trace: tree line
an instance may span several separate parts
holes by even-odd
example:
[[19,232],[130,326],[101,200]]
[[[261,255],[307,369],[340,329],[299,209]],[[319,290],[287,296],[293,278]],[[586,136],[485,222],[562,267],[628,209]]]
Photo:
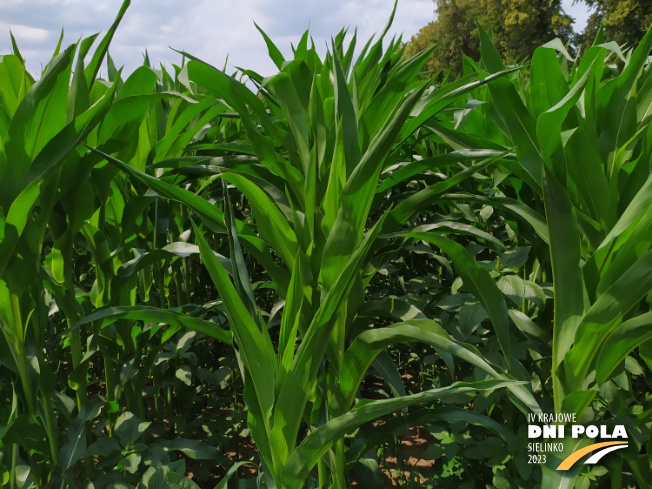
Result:
[[604,39],[618,43],[622,47],[626,48],[636,45],[643,37],[652,22],[652,0],[574,0],[574,3],[582,3],[592,10],[583,32],[575,32],[573,28],[574,20],[564,11],[561,0],[434,0],[436,19],[425,26],[406,45],[405,55],[410,56],[438,44],[437,48],[425,66],[425,71],[435,73],[439,70],[444,76],[450,70],[450,76],[458,76],[463,70],[464,55],[477,60],[479,56],[479,39],[477,23],[492,30],[495,43],[507,63],[517,63],[531,56],[535,48],[555,38],[562,39],[571,54],[582,53],[592,45],[602,25]]

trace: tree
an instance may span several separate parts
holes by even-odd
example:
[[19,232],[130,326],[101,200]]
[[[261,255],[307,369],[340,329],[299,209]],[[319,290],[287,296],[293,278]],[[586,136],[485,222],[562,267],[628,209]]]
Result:
[[446,70],[450,67],[454,75],[461,73],[462,55],[466,55],[476,58],[479,53],[479,40],[475,20],[485,15],[481,3],[475,0],[443,0],[436,3],[437,20],[431,22],[423,28],[411,40],[406,48],[405,55],[410,56],[429,48],[433,45],[439,43],[438,47],[424,67],[426,71]]
[[589,48],[593,43],[601,24],[603,24],[605,40],[614,41],[627,48],[637,45],[643,37],[652,23],[652,1],[648,0],[575,0],[574,3],[581,1],[591,8],[595,8],[594,12],[589,16],[586,27],[583,33],[577,36],[576,43],[582,52]]
[[406,55],[412,55],[437,43],[439,46],[425,67],[430,71],[450,69],[454,76],[462,71],[462,54],[478,59],[479,55],[479,39],[476,22],[487,28],[492,27],[496,45],[507,63],[519,62],[531,55],[536,47],[556,37],[560,38],[565,42],[572,38],[572,19],[565,14],[561,6],[561,0],[435,0],[435,11],[437,18],[419,31],[410,41],[406,49]]

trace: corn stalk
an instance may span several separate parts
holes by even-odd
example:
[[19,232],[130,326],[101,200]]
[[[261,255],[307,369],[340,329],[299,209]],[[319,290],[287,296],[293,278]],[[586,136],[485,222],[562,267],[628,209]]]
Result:
[[[370,327],[360,334],[353,331],[352,323],[364,301],[364,285],[374,275],[369,266],[381,246],[378,233],[395,231],[454,183],[419,197],[421,206],[379,210],[374,202],[381,172],[401,157],[400,146],[422,124],[461,95],[489,81],[473,75],[439,90],[417,79],[430,50],[405,61],[401,57],[400,41],[392,41],[383,53],[382,38],[365,46],[359,58],[354,59],[355,39],[347,48],[341,31],[323,62],[309,44],[307,32],[294,51],[294,59],[287,60],[263,32],[271,57],[281,72],[267,81],[255,73],[246,72],[259,87],[260,98],[234,78],[186,53],[188,78],[205,98],[220,101],[237,113],[253,158],[247,155],[199,159],[194,166],[212,172],[200,190],[205,192],[221,181],[224,204],[221,208],[188,191],[171,185],[104,153],[109,161],[164,196],[187,205],[204,224],[204,229],[195,226],[195,241],[223,303],[241,363],[249,426],[262,458],[269,485],[280,488],[301,488],[312,466],[319,465],[321,487],[347,488],[344,434],[378,416],[450,394],[506,387],[529,409],[538,409],[530,393],[498,366],[492,365],[474,348],[454,340],[432,320],[398,323],[386,330]],[[423,341],[465,359],[484,371],[489,380],[473,384],[457,383],[445,388],[385,401],[355,404],[361,379],[377,355],[394,343],[406,341]],[[266,269],[284,306],[277,336],[269,334],[273,324],[266,322],[257,302],[245,262],[250,254]],[[228,240],[231,256],[228,270],[211,249],[209,231]],[[238,220],[231,202],[236,190],[248,200],[253,220]],[[172,172],[184,171],[163,160],[154,165]],[[300,435],[304,425],[311,427],[303,440]],[[467,170],[459,180],[474,174]]]

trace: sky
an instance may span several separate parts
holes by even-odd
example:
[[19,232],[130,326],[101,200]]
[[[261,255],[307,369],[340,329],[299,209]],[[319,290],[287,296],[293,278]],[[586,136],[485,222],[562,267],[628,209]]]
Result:
[[[391,13],[393,0],[219,0],[133,0],[111,44],[110,53],[117,66],[123,66],[127,74],[141,64],[146,48],[152,63],[181,64],[181,56],[169,48],[183,50],[217,67],[227,66],[230,73],[238,67],[254,70],[264,76],[273,74],[275,69],[267,54],[267,48],[254,23],[258,24],[284,53],[291,53],[291,44],[296,44],[305,30],[309,29],[317,47],[324,51],[327,42],[343,27],[348,27],[350,32],[357,28],[359,42],[368,40],[371,35],[381,33]],[[0,55],[11,54],[10,29],[30,71],[37,76],[50,58],[63,28],[65,46],[77,41],[80,37],[106,31],[112,23],[123,0],[0,0]],[[402,35],[406,41],[435,17],[433,0],[400,0],[390,35]],[[583,4],[572,5],[572,0],[563,0],[565,11],[575,19],[575,31],[581,31],[589,13]]]

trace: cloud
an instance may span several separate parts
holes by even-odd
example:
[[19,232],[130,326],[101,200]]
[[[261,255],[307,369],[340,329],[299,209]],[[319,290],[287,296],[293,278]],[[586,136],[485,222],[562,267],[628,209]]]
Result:
[[[218,66],[223,66],[228,55],[230,65],[253,69],[268,74],[275,68],[267,56],[265,43],[253,24],[255,20],[284,52],[290,53],[290,43],[296,44],[305,30],[309,28],[317,46],[321,48],[343,27],[358,28],[358,39],[364,40],[383,29],[393,6],[392,0],[332,0],[328,2],[291,0],[280,1],[258,0],[243,0],[237,3],[225,0],[198,0],[186,3],[175,0],[133,0],[111,45],[111,54],[117,64],[124,64],[128,72],[141,63],[146,48],[152,61],[179,63],[181,58],[168,47],[185,50]],[[75,42],[82,36],[108,30],[122,2],[118,0],[2,0],[0,8],[0,53],[11,51],[7,31],[11,28],[31,70],[37,70],[47,62],[57,41],[61,27],[65,29],[64,44]],[[408,36],[416,32],[432,14],[432,0],[403,0],[399,4],[393,32],[408,31]]]
[[104,25],[102,21],[104,11],[112,18],[118,10],[121,2],[117,0],[109,0],[89,2],[82,0],[4,0],[0,6],[0,17],[5,24],[21,24],[50,31],[59,31],[63,28],[70,29],[74,31],[88,31]]
[[[291,53],[290,43],[296,44],[308,27],[318,49],[323,53],[331,38],[344,27],[349,28],[350,36],[357,27],[359,47],[374,34],[381,33],[393,8],[393,0],[239,0],[197,0],[190,2],[175,0],[133,0],[111,45],[110,52],[117,65],[125,65],[125,71],[130,72],[142,63],[146,49],[152,62],[181,63],[181,56],[168,48],[183,50],[222,68],[228,56],[230,70],[237,66],[257,71],[264,75],[272,74],[276,68],[269,59],[264,41],[254,26],[254,21],[269,35],[283,53]],[[36,72],[49,60],[63,26],[65,30],[64,45],[76,42],[81,37],[108,30],[123,0],[0,0],[0,55],[12,51],[7,31],[11,29],[31,71]],[[390,35],[402,33],[405,42],[422,27],[435,18],[433,0],[400,0]],[[565,0],[564,4],[570,6],[570,0]]]
[[50,35],[48,30],[40,28],[32,27],[18,24],[11,27],[13,35],[26,41],[30,43],[40,43],[45,40],[49,39]]

